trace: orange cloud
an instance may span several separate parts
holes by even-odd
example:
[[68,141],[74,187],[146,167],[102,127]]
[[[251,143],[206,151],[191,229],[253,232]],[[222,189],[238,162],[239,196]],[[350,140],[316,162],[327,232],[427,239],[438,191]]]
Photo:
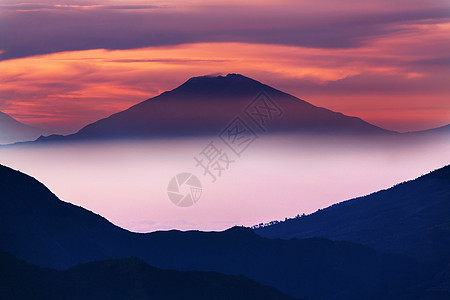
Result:
[[[442,62],[447,63],[448,44],[441,40],[449,31],[450,23],[413,25],[397,34],[372,40],[363,47],[344,49],[321,49],[293,46],[242,43],[202,43],[165,47],[155,47],[127,50],[93,50],[64,52],[4,61],[0,62],[0,82],[0,109],[29,124],[61,130],[65,132],[77,130],[88,123],[107,116],[179,85],[189,77],[220,72],[225,73],[241,73],[291,93],[314,104],[364,118],[380,126],[400,130],[418,129],[442,125],[449,122],[448,85],[449,76],[442,67]],[[424,103],[431,108],[424,107]]]

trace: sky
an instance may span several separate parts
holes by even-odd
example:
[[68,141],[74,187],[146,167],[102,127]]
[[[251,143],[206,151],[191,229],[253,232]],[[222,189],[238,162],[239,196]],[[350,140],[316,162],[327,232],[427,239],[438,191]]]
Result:
[[384,1],[350,0],[335,1],[325,0],[201,1],[68,1],[21,1],[0,0],[0,110],[25,123],[63,133],[73,132],[92,122],[176,87],[191,77],[209,74],[240,73],[294,95],[313,104],[358,117],[381,127],[402,132],[437,127],[450,123],[450,0],[402,0]]

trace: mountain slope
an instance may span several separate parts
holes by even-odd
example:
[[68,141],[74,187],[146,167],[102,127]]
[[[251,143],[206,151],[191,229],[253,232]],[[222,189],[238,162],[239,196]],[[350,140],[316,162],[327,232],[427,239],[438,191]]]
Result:
[[[128,236],[132,234],[112,224],[102,217],[84,209],[61,201],[43,185],[33,178],[14,170],[0,166],[0,249],[11,253],[32,263],[44,265],[51,267],[64,267],[78,263],[97,259],[117,257],[124,254],[121,244],[129,241]],[[48,260],[52,260],[52,264],[45,264]]]
[[[244,110],[263,90],[272,99],[276,106],[266,100],[267,108],[258,101],[259,109],[250,104],[249,113],[258,122],[264,121],[269,132],[285,132],[357,134],[385,134],[391,132],[367,123],[357,117],[351,117],[322,108],[314,106],[304,101],[247,77],[236,74],[229,74],[225,76],[204,76],[192,78],[173,90],[147,100],[109,117],[88,125],[75,134],[65,137],[53,137],[49,139],[39,139],[42,141],[132,138],[215,135],[219,133],[229,122],[239,115],[245,115]],[[260,129],[256,123],[247,118],[248,123],[256,130]]]
[[440,136],[448,138],[448,137],[450,134],[450,124],[448,124],[443,126],[435,128],[424,130],[418,131],[408,132],[404,135],[421,136]]
[[387,190],[380,191],[373,194],[340,203],[307,216],[289,220],[278,224],[256,229],[255,232],[263,237],[288,239],[293,238],[321,237],[341,241],[349,241],[363,244],[382,251],[406,254],[421,260],[437,260],[441,259],[450,262],[450,165],[413,180],[397,185]]
[[26,125],[16,120],[10,116],[0,111],[0,144],[7,144],[11,143],[27,141],[31,141],[36,139],[40,136],[45,134],[49,134],[48,132],[42,129]]
[[10,299],[18,300],[23,299],[150,299],[154,300],[185,299],[212,299],[258,299],[286,300],[294,298],[285,295],[274,289],[260,285],[242,276],[231,276],[210,272],[161,270],[151,267],[141,260],[131,258],[99,261],[75,266],[67,270],[61,271],[40,268],[26,263],[4,252],[0,252],[0,284],[1,298],[5,300]]
[[401,299],[408,287],[428,273],[418,272],[416,263],[401,257],[382,254],[364,246],[343,242],[334,242],[322,239],[286,240],[273,240],[260,237],[248,228],[234,228],[221,232],[173,231],[142,234],[130,233],[111,224],[103,218],[79,207],[61,201],[44,186],[33,178],[14,170],[0,166],[0,250],[6,251],[33,264],[48,267],[65,268],[80,263],[106,258],[137,257],[157,268],[182,270],[212,271],[233,275],[243,275],[261,284],[274,287],[291,296],[310,299]]

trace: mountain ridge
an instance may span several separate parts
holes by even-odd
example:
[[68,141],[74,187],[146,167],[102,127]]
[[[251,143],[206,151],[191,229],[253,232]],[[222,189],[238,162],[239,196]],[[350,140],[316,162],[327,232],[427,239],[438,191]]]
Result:
[[288,300],[293,298],[283,294],[274,288],[263,286],[242,276],[233,276],[210,272],[161,270],[150,266],[140,259],[134,258],[124,258],[98,261],[77,265],[65,270],[44,269],[26,263],[9,254],[0,251],[0,267],[3,271],[0,275],[0,289],[2,293],[2,299],[95,299],[150,299],[154,300],[179,299],[221,299],[255,299]]
[[44,134],[48,134],[49,131],[22,123],[5,113],[0,111],[0,144],[9,144],[19,142],[23,142],[32,140],[36,139]]
[[157,268],[184,271],[211,271],[231,275],[243,275],[261,284],[273,287],[290,296],[311,299],[400,299],[408,286],[415,286],[415,282],[430,272],[419,272],[420,268],[413,260],[396,255],[384,254],[362,245],[345,242],[336,242],[318,238],[287,240],[275,240],[262,238],[248,228],[232,228],[222,232],[178,231],[156,232],[143,234],[133,233],[113,225],[98,215],[60,200],[34,178],[0,165],[0,249],[38,266],[62,269],[78,264],[99,260],[126,257],[137,257]]
[[252,103],[262,90],[283,112],[282,117],[270,120],[269,132],[300,132],[319,134],[393,134],[394,132],[376,126],[366,122],[359,118],[349,116],[323,108],[315,106],[305,101],[250,78],[239,74],[229,74],[225,76],[204,76],[192,77],[178,87],[132,106],[127,109],[87,125],[74,134],[66,136],[41,137],[38,141],[89,140],[96,139],[121,139],[216,135],[235,117],[243,113],[247,105]]
[[306,216],[255,229],[256,233],[264,237],[289,239],[294,238],[320,237],[338,241],[349,241],[365,245],[381,251],[403,253],[420,260],[444,259],[450,261],[450,164],[415,179],[398,184],[388,189],[382,190],[365,196],[352,199],[333,205]]

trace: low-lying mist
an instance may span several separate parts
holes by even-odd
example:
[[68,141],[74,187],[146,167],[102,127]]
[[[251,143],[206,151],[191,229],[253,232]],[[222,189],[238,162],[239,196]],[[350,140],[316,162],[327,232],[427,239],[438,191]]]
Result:
[[[72,144],[43,144],[0,148],[0,163],[31,175],[43,183],[62,200],[81,206],[105,217],[113,223],[132,231],[147,232],[156,230],[177,229],[222,230],[235,225],[251,226],[259,223],[312,212],[338,202],[384,189],[403,181],[409,180],[450,163],[450,142],[438,141],[383,141],[363,138],[351,139],[323,137],[319,138],[292,136],[264,136],[256,139],[239,157],[217,138],[184,139]],[[188,171],[200,179],[202,186],[202,195],[196,204],[188,207],[179,207],[170,201],[167,192],[169,182],[174,175]],[[216,182],[212,183],[212,177],[196,164],[194,157],[201,158],[201,152],[212,143],[232,160],[227,170],[223,159],[220,166],[224,169],[220,176],[215,168],[210,169],[216,177]]]

